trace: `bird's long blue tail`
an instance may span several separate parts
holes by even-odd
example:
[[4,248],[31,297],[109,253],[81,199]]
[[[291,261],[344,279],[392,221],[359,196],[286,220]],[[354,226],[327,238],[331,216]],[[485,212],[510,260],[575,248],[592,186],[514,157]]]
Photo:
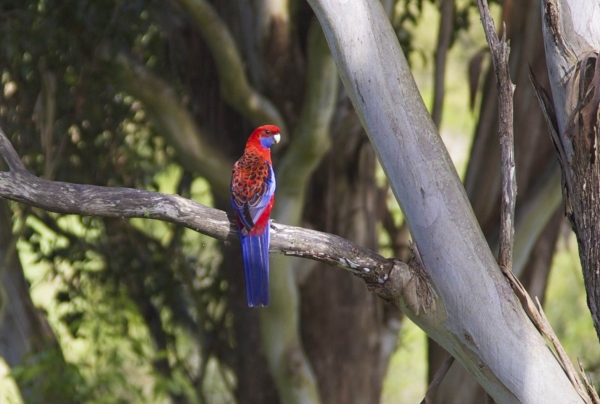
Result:
[[267,225],[263,234],[258,235],[254,234],[249,234],[245,236],[241,236],[242,251],[246,283],[247,300],[249,307],[260,306],[269,306],[269,226]]

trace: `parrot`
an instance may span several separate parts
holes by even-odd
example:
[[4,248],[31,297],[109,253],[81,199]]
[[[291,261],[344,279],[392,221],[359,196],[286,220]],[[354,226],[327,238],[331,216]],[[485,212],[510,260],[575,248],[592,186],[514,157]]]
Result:
[[273,206],[276,183],[270,152],[271,146],[279,142],[281,137],[279,128],[274,125],[263,125],[254,130],[249,137],[243,154],[233,167],[230,189],[231,203],[234,213],[241,245],[246,284],[246,294],[249,307],[269,306],[269,243],[270,213]]

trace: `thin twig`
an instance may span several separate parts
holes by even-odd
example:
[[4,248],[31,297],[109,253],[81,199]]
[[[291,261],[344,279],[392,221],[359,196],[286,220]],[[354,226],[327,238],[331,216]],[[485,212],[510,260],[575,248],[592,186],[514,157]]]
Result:
[[586,389],[588,393],[592,399],[594,404],[596,404],[600,403],[600,398],[597,393],[595,388],[592,383],[589,379],[585,372],[583,365],[579,358],[578,357],[578,361],[581,378],[583,379]]
[[515,206],[517,189],[515,173],[513,120],[513,100],[514,86],[510,78],[510,72],[508,62],[510,49],[506,40],[506,29],[503,30],[503,36],[501,40],[497,36],[492,18],[487,5],[487,0],[478,0],[481,19],[492,56],[493,65],[496,76],[499,95],[499,131],[501,148],[502,174],[502,190],[500,236],[498,262],[501,269],[508,272],[512,271],[512,261],[514,238],[514,228]]
[[425,397],[420,404],[431,404],[434,402],[433,397],[439,386],[449,370],[455,359],[452,355],[445,360],[445,361],[436,373],[430,385],[427,390]]
[[15,150],[7,137],[0,128],[0,153],[3,157],[7,164],[11,172],[26,172],[26,169],[20,157]]
[[533,300],[529,295],[524,287],[512,272],[504,273],[516,294],[524,304],[524,309],[527,314],[535,326],[537,327],[541,334],[547,337],[554,347],[558,356],[557,360],[565,372],[575,389],[586,404],[600,404],[600,400],[597,401],[594,397],[589,395],[578,376],[574,366],[570,360],[544,313],[538,299]]

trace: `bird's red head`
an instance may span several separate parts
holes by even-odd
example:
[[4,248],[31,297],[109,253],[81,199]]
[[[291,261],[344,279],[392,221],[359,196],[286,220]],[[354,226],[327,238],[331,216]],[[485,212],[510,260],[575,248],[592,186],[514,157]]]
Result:
[[265,125],[259,127],[253,131],[248,140],[247,146],[255,146],[253,147],[261,146],[264,148],[268,149],[274,144],[280,142],[280,130],[277,126],[273,125]]

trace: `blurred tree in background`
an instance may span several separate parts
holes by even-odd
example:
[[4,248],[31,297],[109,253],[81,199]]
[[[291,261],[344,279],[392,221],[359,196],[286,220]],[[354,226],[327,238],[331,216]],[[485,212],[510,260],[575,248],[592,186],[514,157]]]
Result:
[[[281,126],[284,145],[273,150],[278,183],[274,220],[335,233],[370,249],[388,249],[396,257],[407,257],[408,233],[385,181],[378,176],[375,154],[341,85],[322,32],[306,1],[100,0],[3,0],[0,5],[0,66],[4,93],[0,94],[0,123],[31,173],[48,179],[76,183],[140,188],[178,194],[229,211],[228,186],[231,167],[242,151],[249,132],[258,124],[273,123]],[[339,271],[319,270],[321,264],[282,257],[272,259],[272,307],[262,310],[246,308],[241,259],[237,246],[221,245],[206,236],[162,222],[78,217],[52,213],[0,200],[0,354],[10,368],[25,403],[75,402],[272,403],[283,402],[378,403],[391,356],[397,348],[402,313],[366,290],[363,282]],[[511,65],[516,91],[515,123],[518,194],[515,269],[532,295],[543,297],[562,218],[559,172],[540,109],[528,81],[529,65],[541,81],[547,81],[538,1],[505,1],[501,12],[512,47]],[[500,181],[495,84],[483,49],[471,49],[471,97],[478,121],[464,184],[491,247],[498,243]],[[438,1],[440,34],[435,51],[433,115],[443,129],[444,88],[445,54],[459,40],[468,42],[475,4],[470,1]],[[413,26],[423,19],[423,0],[382,1],[405,51],[417,57]],[[482,402],[483,391],[456,363],[441,387],[438,402]],[[446,354],[432,342],[429,348],[429,378],[439,368]],[[46,288],[45,312],[34,306],[29,292],[32,284]]]

